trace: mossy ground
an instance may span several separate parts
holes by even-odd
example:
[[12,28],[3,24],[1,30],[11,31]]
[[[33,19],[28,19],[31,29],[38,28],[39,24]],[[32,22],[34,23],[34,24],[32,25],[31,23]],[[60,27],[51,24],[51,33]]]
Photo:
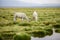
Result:
[[[60,8],[0,8],[0,32],[7,31],[12,31],[16,33],[19,32],[24,32],[25,34],[25,32],[29,33],[37,31],[42,31],[46,33],[46,32],[49,33],[49,29],[51,29],[55,26],[52,26],[58,24],[60,25]],[[26,13],[26,14],[29,18],[31,21],[29,22],[25,21],[27,20],[21,21],[20,17],[19,19],[18,17],[15,23],[13,20],[14,16],[14,12],[22,12]],[[38,22],[35,22],[32,18],[32,13],[35,11],[37,11],[38,15]],[[60,32],[60,30],[58,31],[56,32]],[[60,27],[60,26],[59,25],[59,27]],[[48,31],[47,32],[47,30],[48,30]]]

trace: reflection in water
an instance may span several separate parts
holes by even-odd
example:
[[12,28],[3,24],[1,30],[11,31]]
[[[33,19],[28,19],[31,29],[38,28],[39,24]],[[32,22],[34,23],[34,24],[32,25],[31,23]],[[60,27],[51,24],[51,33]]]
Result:
[[53,29],[53,34],[50,36],[46,36],[42,38],[35,37],[31,37],[31,40],[60,40],[60,33],[56,33],[54,27]]

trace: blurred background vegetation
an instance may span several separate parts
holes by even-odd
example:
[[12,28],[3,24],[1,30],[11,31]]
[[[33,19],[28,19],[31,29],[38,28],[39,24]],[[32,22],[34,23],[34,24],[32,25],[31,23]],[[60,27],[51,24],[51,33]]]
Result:
[[[8,31],[9,32],[15,33],[15,34],[19,32],[19,33],[23,32],[21,33],[28,33],[30,36],[32,32],[34,34],[35,32],[35,37],[37,37],[36,33],[37,35],[39,33],[43,35],[43,33],[45,37],[45,35],[51,35],[52,34],[52,30],[53,26],[56,30],[55,32],[59,32],[60,34],[60,29],[59,31],[60,27],[60,8],[0,8],[0,34],[6,32],[6,30],[9,35]],[[21,19],[17,18],[16,22],[13,21],[15,11],[16,12],[22,12],[27,14],[27,15],[31,21],[29,22],[28,23],[25,19],[22,23]],[[34,11],[37,11],[38,15],[38,22],[35,22],[32,17],[32,15]],[[39,35],[39,37],[43,37],[43,36]],[[1,37],[0,38],[2,40]],[[34,35],[33,34],[33,36],[34,36]],[[20,37],[21,37],[21,36],[20,35]],[[15,38],[14,37],[14,39],[15,39]],[[17,40],[17,39],[16,38],[16,40]],[[19,40],[19,39],[18,38],[18,40]],[[23,39],[22,38],[22,40],[23,40]]]

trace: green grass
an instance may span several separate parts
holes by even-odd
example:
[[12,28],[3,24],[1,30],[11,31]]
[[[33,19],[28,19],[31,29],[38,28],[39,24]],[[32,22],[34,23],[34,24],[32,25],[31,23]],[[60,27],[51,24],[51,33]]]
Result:
[[31,40],[30,35],[25,33],[19,33],[14,36],[14,40]]
[[[54,25],[58,24],[57,25],[60,24],[60,8],[0,8],[0,32],[9,31],[13,31],[14,33],[21,32],[26,33],[24,32],[29,33],[37,31],[40,31],[38,32],[43,31],[45,33],[49,34],[50,36],[49,31],[52,32],[50,29],[51,29],[55,26]],[[14,16],[14,12],[22,12],[26,13],[26,14],[29,18],[31,21],[29,22],[28,23],[25,19],[22,23],[21,19],[17,18],[16,22],[13,21]],[[37,11],[38,15],[38,22],[36,22],[32,19],[32,15],[34,11]],[[57,27],[58,26],[56,26],[56,27]],[[60,26],[59,27],[60,29]],[[59,32],[60,32],[60,31],[59,30]],[[52,34],[52,33],[51,32],[51,34]]]
[[2,40],[2,37],[0,33],[0,40]]

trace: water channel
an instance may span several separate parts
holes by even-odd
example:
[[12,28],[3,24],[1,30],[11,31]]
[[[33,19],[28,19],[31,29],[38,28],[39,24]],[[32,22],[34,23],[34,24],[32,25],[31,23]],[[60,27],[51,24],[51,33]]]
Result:
[[53,29],[53,34],[50,36],[48,35],[42,38],[37,37],[33,37],[32,35],[31,40],[60,40],[60,33],[56,33],[54,27]]

